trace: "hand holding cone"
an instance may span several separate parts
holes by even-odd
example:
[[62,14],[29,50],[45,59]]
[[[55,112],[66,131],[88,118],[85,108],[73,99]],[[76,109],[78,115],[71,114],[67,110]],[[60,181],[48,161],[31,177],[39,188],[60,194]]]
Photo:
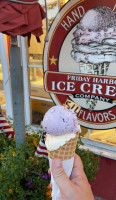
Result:
[[[76,148],[78,136],[78,134],[80,130],[80,126],[78,125],[78,121],[76,116],[74,112],[69,110],[66,108],[62,106],[53,106],[45,115],[43,121],[43,128],[47,133],[45,141],[46,146],[48,151],[48,154],[50,166],[51,169],[52,161],[55,158],[59,158],[62,160],[62,164],[66,174],[67,174],[68,177],[70,177],[73,166],[75,150]],[[59,188],[56,183],[51,173],[52,191],[52,200],[60,200],[61,198],[61,194]]]

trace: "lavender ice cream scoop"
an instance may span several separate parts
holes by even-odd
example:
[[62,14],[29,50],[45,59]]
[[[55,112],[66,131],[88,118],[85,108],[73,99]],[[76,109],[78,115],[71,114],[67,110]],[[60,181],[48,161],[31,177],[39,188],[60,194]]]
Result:
[[57,105],[59,106],[54,106],[48,110],[43,119],[43,127],[44,131],[45,131],[49,134],[59,136],[57,135],[62,135],[68,133],[76,133],[80,131],[80,126],[78,125],[78,121],[76,116],[73,110],[69,110],[63,106]]

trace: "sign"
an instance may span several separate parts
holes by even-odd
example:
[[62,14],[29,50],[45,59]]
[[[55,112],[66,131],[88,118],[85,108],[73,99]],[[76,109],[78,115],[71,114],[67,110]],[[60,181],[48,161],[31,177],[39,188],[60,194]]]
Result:
[[44,83],[46,91],[49,92],[53,100],[57,104],[64,104],[69,101],[74,102],[75,105],[79,105],[79,109],[77,114],[80,125],[81,125],[87,128],[98,129],[107,129],[116,127],[116,54],[116,4],[114,0],[103,0],[99,1],[83,0],[80,1],[74,0],[68,2],[58,13],[51,26],[49,32],[49,42],[46,42],[44,50],[44,70],[45,74],[44,79]]
[[72,109],[75,113],[76,114],[80,111],[81,107],[75,103],[68,99],[67,100],[65,103],[65,104],[62,105],[68,109]]

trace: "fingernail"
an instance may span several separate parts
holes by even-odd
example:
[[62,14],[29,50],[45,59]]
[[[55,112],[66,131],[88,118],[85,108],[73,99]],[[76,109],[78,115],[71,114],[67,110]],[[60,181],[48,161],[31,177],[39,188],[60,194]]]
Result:
[[55,168],[59,168],[60,167],[62,162],[61,161],[60,159],[56,159],[54,165],[55,163]]

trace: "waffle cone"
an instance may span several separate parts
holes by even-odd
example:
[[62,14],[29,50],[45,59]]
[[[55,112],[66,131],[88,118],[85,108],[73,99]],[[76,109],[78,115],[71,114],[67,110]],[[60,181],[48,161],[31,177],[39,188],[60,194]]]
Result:
[[78,135],[78,133],[77,133],[75,138],[71,139],[68,141],[62,146],[56,150],[52,151],[49,151],[48,149],[48,157],[52,159],[53,160],[55,158],[59,158],[63,161],[64,160],[68,160],[72,158],[74,156],[77,143]]

